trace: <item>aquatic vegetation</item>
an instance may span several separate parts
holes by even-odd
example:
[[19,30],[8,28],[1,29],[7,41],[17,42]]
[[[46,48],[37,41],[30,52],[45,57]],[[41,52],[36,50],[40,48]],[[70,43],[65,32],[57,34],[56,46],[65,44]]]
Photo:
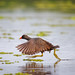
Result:
[[3,33],[3,35],[7,35],[7,33]]
[[19,61],[11,62],[9,61],[11,60],[0,60],[1,63],[2,61],[2,64],[10,64],[19,63]]
[[17,72],[19,73],[15,73],[15,75],[33,75],[31,74],[25,73]]
[[11,33],[3,33],[3,35],[11,35]]
[[1,16],[0,15],[0,19],[13,19],[11,17]]
[[8,38],[6,36],[2,36],[4,37],[0,37],[3,38]]
[[9,62],[9,60],[3,60],[3,62]]
[[2,16],[0,16],[0,19],[4,19],[4,17]]
[[25,20],[27,18],[23,17],[18,17],[18,20]]
[[4,64],[3,61],[2,64]]
[[8,35],[11,35],[11,33],[8,33]]
[[12,37],[8,37],[8,39],[15,39]]
[[15,63],[19,63],[19,61],[15,61]]
[[5,36],[1,37],[2,38],[14,39],[13,37],[7,37],[11,35],[11,33],[3,33],[1,34]]
[[32,24],[32,26],[39,26],[43,24],[34,23],[36,24]]
[[19,72],[14,74],[10,73],[8,74],[3,74],[6,75],[31,75],[33,74],[23,73]]
[[51,27],[75,27],[75,24],[69,24],[67,25],[48,25]]
[[10,62],[9,60],[0,60],[1,63],[2,61],[2,64],[14,64],[14,62]]
[[9,62],[9,60],[0,60],[0,62]]
[[14,75],[11,73],[7,74],[3,74],[6,75]]
[[44,32],[39,32],[39,33],[35,35],[39,36],[48,36],[48,33]]
[[70,16],[72,17],[62,17],[65,19],[75,20],[75,16]]
[[3,70],[1,67],[0,70]]
[[42,62],[44,60],[40,59],[23,59],[23,61],[31,61]]
[[63,1],[59,1],[59,2],[55,0],[56,1],[49,1],[51,0],[45,2],[43,1],[44,2],[39,1],[35,2],[35,5],[37,9],[41,9],[42,11],[42,9],[51,10],[53,11],[54,10],[63,12],[74,13],[75,9],[75,3],[73,4],[71,0],[67,1],[66,2],[62,0]]
[[[74,0],[66,0],[66,1],[65,0],[57,1],[57,0],[43,0],[42,2],[41,0],[36,0],[37,1],[33,0],[33,1],[30,0],[29,2],[28,0],[24,0],[24,1],[22,1],[20,0],[20,1],[17,1],[17,0],[16,1],[9,0],[8,2],[6,0],[4,0],[0,2],[0,5],[1,7],[0,7],[1,9],[9,9],[9,10],[15,10],[15,8],[18,8],[23,10],[25,10],[25,7],[26,9],[31,8],[36,10],[52,10],[53,11],[54,10],[54,11],[61,11],[61,12],[70,12],[70,13],[75,13],[75,1]],[[0,19],[3,19],[4,17],[3,16],[0,17]],[[8,3],[6,4],[6,3]],[[7,4],[9,4],[7,5]],[[15,5],[13,6],[13,5]]]
[[0,54],[13,54],[13,52],[0,52]]
[[13,37],[9,37],[3,36],[4,37],[0,37],[1,38],[7,39],[6,38],[13,40],[14,38]]
[[16,57],[21,56],[23,55],[20,54],[15,54],[12,56],[18,56]]
[[[13,40],[15,38],[11,37],[3,36],[4,37],[0,37],[1,38],[7,39],[6,38]],[[12,34],[7,34],[10,35]]]
[[1,60],[3,58],[1,57],[0,57]]
[[42,31],[37,34],[35,35],[40,36],[47,36],[51,33],[53,32],[50,31]]
[[75,16],[74,16],[70,18],[73,20],[75,20]]
[[5,64],[14,64],[14,62],[5,62]]

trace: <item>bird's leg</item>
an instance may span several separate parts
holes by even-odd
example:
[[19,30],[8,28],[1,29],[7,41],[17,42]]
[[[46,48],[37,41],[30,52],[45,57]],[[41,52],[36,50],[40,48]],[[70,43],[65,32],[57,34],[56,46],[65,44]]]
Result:
[[29,56],[29,58],[41,57],[43,56],[43,53],[40,55]]
[[59,49],[56,49],[56,51],[59,51]]
[[40,55],[43,56],[43,53]]
[[56,49],[54,49],[54,55],[57,59],[62,60],[57,56],[56,52]]

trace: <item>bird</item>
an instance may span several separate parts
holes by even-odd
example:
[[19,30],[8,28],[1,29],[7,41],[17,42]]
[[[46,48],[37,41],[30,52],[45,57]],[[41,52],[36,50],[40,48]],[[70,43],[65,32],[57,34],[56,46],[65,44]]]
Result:
[[[43,39],[39,37],[35,38],[32,38],[27,35],[23,34],[25,35],[23,35],[18,39],[26,39],[28,41],[24,43],[17,46],[16,47],[18,50],[24,54],[31,55],[41,52],[41,55],[38,57],[42,57],[44,52],[46,51],[51,52],[51,50],[54,50],[54,55],[57,59],[61,60],[60,59],[57,55],[56,52],[56,48],[59,48],[59,45],[54,46],[54,45]],[[36,57],[35,55],[34,57]]]

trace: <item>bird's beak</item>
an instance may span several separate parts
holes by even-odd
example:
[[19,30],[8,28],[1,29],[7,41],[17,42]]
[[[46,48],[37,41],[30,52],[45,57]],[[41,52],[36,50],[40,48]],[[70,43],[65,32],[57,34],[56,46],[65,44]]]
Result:
[[21,39],[22,39],[22,37],[18,38]]

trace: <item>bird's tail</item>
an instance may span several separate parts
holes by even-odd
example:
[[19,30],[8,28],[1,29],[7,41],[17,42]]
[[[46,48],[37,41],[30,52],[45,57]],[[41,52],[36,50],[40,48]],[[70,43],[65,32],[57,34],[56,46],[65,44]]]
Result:
[[59,45],[55,45],[57,46],[53,46],[54,49],[59,48]]

